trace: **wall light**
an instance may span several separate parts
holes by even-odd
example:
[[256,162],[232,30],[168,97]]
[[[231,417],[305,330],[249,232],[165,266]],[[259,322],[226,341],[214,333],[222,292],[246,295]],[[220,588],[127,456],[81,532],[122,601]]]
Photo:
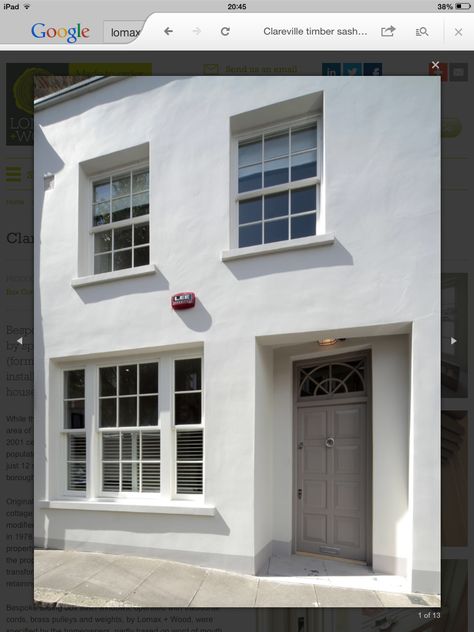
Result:
[[325,338],[317,341],[320,346],[329,346],[334,345],[337,341],[337,339],[333,338]]

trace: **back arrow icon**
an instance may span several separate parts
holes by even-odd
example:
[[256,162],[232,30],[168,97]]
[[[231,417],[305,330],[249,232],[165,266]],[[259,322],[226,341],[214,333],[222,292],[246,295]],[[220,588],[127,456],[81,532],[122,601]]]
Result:
[[166,27],[164,30],[164,33],[169,36],[173,31],[170,27]]

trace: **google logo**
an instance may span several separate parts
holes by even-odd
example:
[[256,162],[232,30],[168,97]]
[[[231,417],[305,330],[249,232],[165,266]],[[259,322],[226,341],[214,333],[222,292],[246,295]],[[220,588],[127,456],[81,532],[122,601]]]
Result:
[[80,23],[72,27],[49,27],[45,29],[45,23],[35,23],[31,28],[31,32],[34,37],[38,39],[45,39],[43,38],[53,39],[57,38],[62,39],[66,39],[67,43],[71,44],[76,42],[78,38],[89,38],[90,28],[82,27]]

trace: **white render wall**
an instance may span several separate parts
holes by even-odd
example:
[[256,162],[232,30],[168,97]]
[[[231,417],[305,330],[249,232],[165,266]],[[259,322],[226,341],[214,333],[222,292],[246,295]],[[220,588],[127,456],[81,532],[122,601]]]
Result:
[[[35,120],[35,185],[36,291],[35,295],[36,499],[48,500],[48,456],[60,423],[48,416],[49,373],[58,371],[57,362],[95,356],[203,345],[206,437],[205,502],[216,506],[217,516],[179,516],[51,509],[37,509],[36,530],[39,543],[118,550],[128,547],[254,573],[271,548],[272,541],[288,541],[288,516],[280,511],[273,490],[275,431],[271,401],[273,350],[260,351],[256,338],[276,336],[277,345],[297,343],[295,336],[304,335],[307,344],[318,333],[405,323],[412,331],[410,390],[398,375],[395,399],[410,409],[409,451],[402,485],[408,486],[408,510],[404,524],[408,545],[398,557],[405,558],[413,589],[436,593],[439,583],[439,501],[439,266],[440,262],[439,135],[440,120],[439,79],[432,77],[329,78],[313,77],[212,77],[180,78],[139,77],[125,79],[37,112]],[[231,117],[309,94],[314,104],[323,102],[324,172],[322,191],[327,232],[334,232],[336,241],[331,245],[223,262],[220,254],[229,248]],[[159,268],[155,275],[77,288],[70,281],[82,272],[83,253],[78,252],[81,207],[78,190],[85,180],[79,164],[142,144],[149,144],[150,178],[150,261]],[[197,308],[178,314],[169,309],[170,294],[187,289],[197,292]],[[388,340],[376,344],[395,364],[408,350]],[[393,557],[394,545],[382,536],[374,539],[374,555]],[[43,191],[43,174],[55,174],[54,190]],[[291,480],[293,464],[284,461],[281,476]],[[383,458],[384,442],[373,450]],[[384,481],[377,481],[377,490],[384,490]]]

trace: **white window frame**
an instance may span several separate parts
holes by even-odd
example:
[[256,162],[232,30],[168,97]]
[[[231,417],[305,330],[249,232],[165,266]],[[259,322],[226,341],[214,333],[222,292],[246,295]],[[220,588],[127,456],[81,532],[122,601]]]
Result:
[[[308,239],[308,237],[297,238],[265,243],[262,238],[262,244],[239,247],[239,202],[244,200],[272,194],[295,190],[311,186],[316,186],[316,227],[315,234],[309,237],[314,237],[324,234],[325,229],[321,193],[323,173],[323,131],[322,127],[323,121],[321,113],[308,116],[289,118],[274,124],[263,127],[254,128],[233,137],[231,162],[230,248],[239,251],[243,251],[247,248],[257,249],[262,248],[281,247],[282,244],[292,244],[296,246],[298,243]],[[317,130],[316,167],[316,176],[300,180],[257,189],[240,193],[238,191],[239,161],[239,143],[257,138],[266,134],[273,134],[286,131],[294,127],[299,127],[311,124],[316,122]],[[291,215],[289,211],[290,231],[291,229]],[[291,151],[289,169],[291,174]],[[262,217],[262,228],[265,223]]]
[[[119,175],[147,169],[149,174],[149,186],[148,190],[149,200],[149,206],[151,206],[150,193],[151,193],[150,180],[150,168],[149,160],[126,164],[114,169],[108,169],[95,173],[90,177],[89,182],[88,208],[89,216],[88,224],[89,228],[89,254],[88,258],[90,274],[91,276],[119,274],[131,270],[139,270],[150,264],[151,258],[151,229],[150,220],[151,216],[150,207],[148,214],[108,223],[106,224],[94,226],[93,221],[94,216],[93,212],[94,200],[93,202],[94,186],[106,178],[112,178]],[[134,255],[133,236],[134,232],[133,229],[136,224],[142,224],[148,222],[150,231],[150,237],[148,245],[149,253],[149,263],[142,266],[133,266],[116,270],[112,269],[108,271],[95,273],[95,251],[94,242],[95,234],[109,230],[132,227],[132,258]],[[113,254],[121,249],[111,251],[112,267],[113,269]],[[110,215],[112,219],[112,211]]]
[[[61,476],[61,488],[64,496],[70,496],[82,498],[86,497],[87,491],[88,462],[87,457],[88,444],[87,439],[86,425],[81,429],[69,429],[65,427],[65,409],[64,404],[67,399],[71,399],[65,397],[65,374],[70,371],[83,370],[85,375],[85,365],[73,365],[63,368],[60,373],[61,379],[59,393],[59,431],[60,439],[59,454],[61,466],[60,468]],[[82,490],[70,490],[68,486],[68,437],[72,435],[80,435],[86,437],[86,489]],[[85,401],[86,392],[84,393],[84,405]]]
[[[92,358],[81,364],[62,361],[52,369],[51,398],[58,401],[52,403],[52,410],[56,420],[53,426],[52,446],[57,445],[57,449],[52,448],[49,469],[51,484],[49,495],[53,499],[73,499],[95,502],[106,501],[119,503],[128,499],[138,505],[142,500],[145,507],[151,502],[157,506],[169,506],[175,501],[190,501],[200,507],[205,501],[205,442],[203,448],[202,494],[180,494],[176,492],[177,476],[177,431],[202,430],[204,441],[204,360],[201,350],[192,352],[165,352],[157,354],[140,354],[102,359]],[[158,362],[158,425],[99,428],[99,368],[146,364]],[[160,492],[103,491],[102,468],[102,438],[105,433],[134,432],[157,432],[160,436]],[[175,360],[201,359],[201,424],[174,424]],[[85,370],[85,430],[65,429],[64,424],[64,375],[68,370]],[[86,489],[80,491],[67,489],[67,436],[71,434],[86,434]]]
[[[171,422],[173,442],[173,465],[172,488],[172,498],[186,500],[201,499],[205,497],[205,451],[206,447],[205,436],[204,393],[204,359],[202,354],[192,354],[188,355],[177,355],[172,358],[172,379],[171,383],[172,395],[172,411]],[[188,494],[178,493],[177,488],[177,470],[178,466],[177,451],[177,438],[178,432],[188,432],[197,430],[202,431],[203,443],[202,472],[202,494]],[[201,363],[201,389],[190,391],[175,391],[175,362],[181,360],[192,360],[194,359],[200,359]],[[197,393],[198,391],[201,396],[201,423],[197,424],[176,424],[175,413],[175,395],[182,393]]]
[[[162,461],[161,453],[162,447],[161,441],[162,437],[161,433],[160,404],[160,386],[159,388],[161,363],[158,357],[150,358],[134,357],[127,360],[116,362],[112,359],[96,365],[95,376],[95,381],[97,386],[94,404],[96,424],[95,428],[97,439],[97,450],[99,462],[98,481],[98,496],[108,498],[159,498],[162,493],[162,489],[161,485],[162,475],[161,469]],[[103,368],[145,364],[158,363],[158,424],[149,426],[130,426],[100,427],[100,369]],[[109,434],[138,432],[143,431],[149,432],[154,431],[160,435],[160,492],[156,492],[106,491],[103,490],[103,461],[102,456],[103,434]],[[139,387],[139,377],[137,374],[137,407],[140,395],[138,391]],[[118,392],[115,398],[117,401],[121,398]],[[117,463],[122,464],[121,457]],[[117,409],[117,416],[119,412]]]

